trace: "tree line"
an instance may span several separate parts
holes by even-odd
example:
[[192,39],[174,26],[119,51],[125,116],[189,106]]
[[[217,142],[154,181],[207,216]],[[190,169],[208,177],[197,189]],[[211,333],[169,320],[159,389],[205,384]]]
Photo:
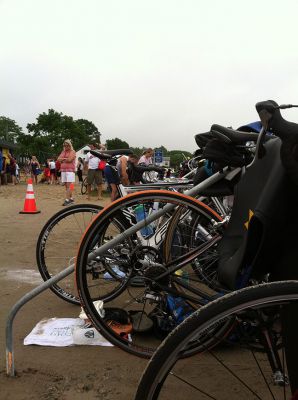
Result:
[[[66,138],[71,139],[74,149],[78,150],[90,142],[95,142],[100,143],[100,132],[93,122],[85,119],[76,119],[58,112],[53,109],[49,109],[47,113],[44,112],[38,115],[36,122],[27,124],[28,133],[24,133],[21,127],[13,120],[4,116],[0,116],[0,139],[18,145],[17,154],[25,156],[36,155],[42,163],[48,158],[57,156],[61,151],[63,142]],[[164,157],[170,157],[171,168],[177,168],[182,161],[187,157],[191,157],[193,155],[187,151],[177,150],[167,150],[163,145],[155,148],[162,149]],[[142,154],[145,148],[133,147],[126,142],[118,138],[106,139],[107,148],[112,150],[114,149],[131,148],[133,152],[139,156]]]

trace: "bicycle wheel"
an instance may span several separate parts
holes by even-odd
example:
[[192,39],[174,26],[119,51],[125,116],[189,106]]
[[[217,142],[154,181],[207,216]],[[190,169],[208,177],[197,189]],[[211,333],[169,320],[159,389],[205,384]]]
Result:
[[[178,300],[185,313],[191,312],[209,299],[215,293],[204,286],[190,264],[192,258],[204,257],[206,252],[221,239],[220,233],[212,229],[215,220],[220,220],[216,213],[197,200],[184,195],[162,190],[135,193],[118,200],[104,209],[90,225],[82,239],[77,258],[76,269],[76,277],[79,294],[84,310],[96,328],[112,343],[129,352],[144,357],[150,357],[166,334],[184,318],[183,312],[178,319],[174,309],[169,313],[170,301]],[[197,242],[197,247],[169,263],[164,262],[164,244],[168,226],[177,213],[184,222],[184,229],[190,223],[189,230],[193,230],[193,219],[188,219],[189,213],[197,219],[202,215],[201,221],[209,232],[208,240]],[[97,299],[104,299],[104,308],[109,315],[110,308],[120,310],[127,316],[125,330],[129,330],[129,334],[120,331],[115,323],[120,321],[99,315],[93,303]],[[136,226],[141,214],[145,227]],[[150,221],[151,216],[157,218],[154,222]],[[185,354],[191,353],[195,350],[191,348]],[[129,226],[134,232],[126,232]],[[100,248],[100,243],[105,245]]]
[[87,177],[85,177],[81,183],[81,194],[83,195],[87,193]]
[[[174,330],[162,344],[152,358],[141,379],[136,393],[135,400],[147,399],[154,400],[171,399],[175,394],[175,399],[248,399],[292,399],[287,373],[291,376],[290,371],[286,368],[281,331],[282,327],[281,320],[285,314],[287,307],[295,304],[297,310],[298,290],[298,282],[284,281],[247,288],[227,295],[210,303],[193,314]],[[229,345],[224,344],[223,338],[219,338],[217,347],[211,349],[205,347],[201,354],[186,360],[181,359],[184,347],[188,346],[190,342],[197,341],[204,343],[206,335],[211,334],[218,325],[232,318],[242,330],[241,336],[233,339],[233,345],[231,345],[234,330],[226,333]],[[265,351],[256,351],[255,343],[263,347]]]
[[[94,217],[102,208],[101,206],[84,204],[70,206],[58,212],[50,218],[44,226],[39,235],[36,248],[36,257],[38,268],[43,280],[46,281],[56,274],[75,262],[77,248],[82,235]],[[70,275],[49,288],[58,296],[64,300],[74,304],[80,304],[75,285],[73,275]]]
[[[212,231],[214,231],[216,224],[220,223],[221,217],[204,203],[205,206],[200,213],[189,210],[185,213],[183,209],[177,211],[171,220],[168,227],[164,245],[164,257],[165,261],[175,263],[179,258],[188,254],[192,254],[195,249],[209,242],[212,237]],[[197,257],[193,257],[191,264],[199,279],[211,288],[215,289],[218,287],[217,274],[217,263],[218,259],[217,244],[205,251],[204,256]],[[223,233],[226,225],[218,226],[217,232]]]

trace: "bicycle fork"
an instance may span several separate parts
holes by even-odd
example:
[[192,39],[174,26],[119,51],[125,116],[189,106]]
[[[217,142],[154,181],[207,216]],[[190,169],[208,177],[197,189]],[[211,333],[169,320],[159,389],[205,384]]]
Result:
[[284,367],[281,362],[279,353],[278,352],[277,347],[272,334],[269,329],[265,326],[261,326],[261,339],[263,343],[273,374],[273,381],[275,385],[284,386],[289,385],[289,380],[287,376],[284,371]]

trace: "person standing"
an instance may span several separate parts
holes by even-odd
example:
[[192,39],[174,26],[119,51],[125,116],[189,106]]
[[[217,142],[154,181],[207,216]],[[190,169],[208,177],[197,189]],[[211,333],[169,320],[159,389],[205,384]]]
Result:
[[7,164],[6,157],[4,156],[2,156],[2,163],[1,180],[3,177],[3,184],[6,185],[7,183],[6,165]]
[[3,159],[3,155],[1,149],[0,150],[0,187],[2,183],[2,175]]
[[55,184],[54,183],[56,179],[56,165],[54,160],[52,159],[51,158],[48,162],[48,166],[50,171],[50,179],[49,183],[51,184]]
[[[88,167],[87,180],[87,199],[90,200],[91,192],[91,187],[94,181],[97,186],[98,194],[98,200],[102,200],[102,185],[103,179],[101,170],[99,170],[99,165],[100,159],[89,152],[88,152],[86,156],[85,162]],[[94,144],[90,144],[90,150],[96,150],[96,148]]]
[[40,172],[40,165],[36,157],[36,156],[33,155],[31,158],[30,165],[31,163],[31,175],[32,179],[35,183],[36,185],[38,182],[37,177]]
[[145,150],[139,160],[138,164],[142,164],[147,166],[153,164],[153,156],[154,152],[152,148],[149,148]]
[[20,183],[20,168],[18,163],[16,162],[15,168],[16,167],[15,172],[16,176],[15,174],[16,179],[16,183]]
[[76,154],[71,142],[68,138],[67,140],[64,140],[63,146],[63,150],[59,156],[58,160],[61,164],[61,183],[65,183],[65,187],[66,195],[64,203],[61,205],[65,206],[70,205],[74,201],[72,195],[71,183],[75,183],[75,162]]
[[78,158],[77,167],[77,174],[80,184],[83,180],[83,177],[82,179],[83,173],[84,163],[82,158],[80,157]]
[[15,185],[16,185],[16,161],[14,157],[9,153],[8,152],[8,157],[10,161],[9,166],[9,171],[12,178],[12,184]]
[[60,184],[61,176],[61,164],[59,160],[58,162],[58,158],[55,163],[56,175],[56,184]]
[[31,163],[29,159],[26,159],[24,167],[25,178],[27,182],[28,179],[31,175]]

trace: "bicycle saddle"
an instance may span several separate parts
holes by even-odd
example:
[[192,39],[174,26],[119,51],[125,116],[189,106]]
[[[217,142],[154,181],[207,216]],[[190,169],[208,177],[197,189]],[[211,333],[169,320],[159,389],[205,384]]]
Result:
[[130,149],[118,149],[114,150],[106,150],[102,151],[94,150],[90,150],[90,153],[98,158],[108,160],[115,156],[120,155],[128,155],[133,154],[133,151]]
[[213,136],[227,143],[232,143],[238,145],[243,145],[247,142],[250,141],[257,142],[258,137],[257,133],[250,132],[252,133],[238,131],[215,124],[214,123],[211,127],[211,131],[210,131]]

